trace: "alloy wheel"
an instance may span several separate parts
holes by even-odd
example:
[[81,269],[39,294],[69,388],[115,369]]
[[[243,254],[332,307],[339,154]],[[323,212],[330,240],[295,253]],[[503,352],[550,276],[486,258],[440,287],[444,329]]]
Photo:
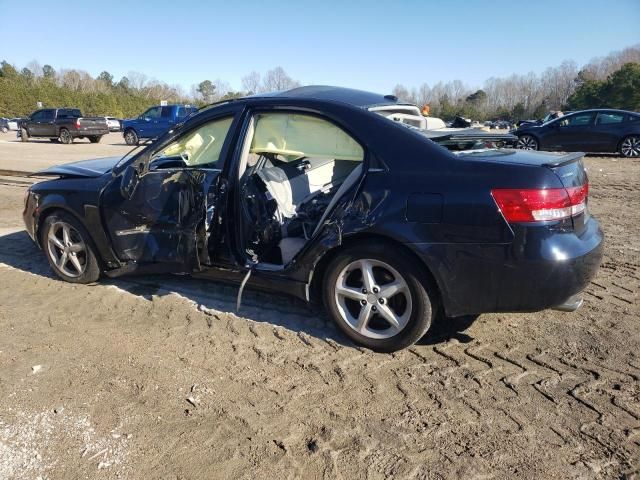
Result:
[[50,226],[47,236],[48,251],[55,265],[64,275],[74,278],[81,276],[84,272],[87,266],[87,250],[86,245],[79,232],[73,227],[65,222],[59,221]]
[[60,135],[60,140],[63,144],[67,144],[71,143],[71,137],[70,133],[66,130],[61,130]]
[[352,262],[342,269],[336,280],[335,291],[335,300],[342,319],[348,326],[363,336],[374,339],[385,339],[395,336],[405,328],[411,318],[412,308],[411,293],[407,282],[397,270],[382,261],[371,259],[360,259]]
[[517,149],[530,150],[538,150],[538,144],[536,139],[528,135],[520,136],[517,143]]
[[631,136],[624,139],[621,145],[620,150],[623,156],[628,157],[636,157],[640,156],[640,137]]

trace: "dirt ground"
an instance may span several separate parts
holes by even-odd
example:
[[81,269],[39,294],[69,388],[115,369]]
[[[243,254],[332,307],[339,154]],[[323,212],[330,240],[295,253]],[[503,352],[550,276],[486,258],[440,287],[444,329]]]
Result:
[[607,234],[606,255],[597,278],[586,290],[584,307],[574,313],[496,314],[458,320],[436,330],[414,347],[392,355],[374,353],[350,344],[322,314],[291,298],[246,292],[241,311],[233,314],[237,288],[175,276],[105,280],[94,286],[75,286],[54,279],[42,253],[33,246],[20,224],[25,178],[0,176],[0,479],[142,478],[146,479],[239,478],[411,478],[415,479],[488,478],[638,478],[640,473],[640,343],[638,295],[640,288],[640,161],[611,156],[586,158],[591,180],[590,211],[599,218]]

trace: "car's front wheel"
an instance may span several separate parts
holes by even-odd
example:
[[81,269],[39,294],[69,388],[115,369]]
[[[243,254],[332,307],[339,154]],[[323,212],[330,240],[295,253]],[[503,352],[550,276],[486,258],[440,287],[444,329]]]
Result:
[[92,242],[87,232],[77,219],[64,212],[56,212],[46,217],[41,230],[41,244],[51,267],[60,278],[68,282],[85,284],[97,281],[100,276],[100,268]]
[[60,142],[64,144],[70,144],[73,142],[73,138],[69,131],[66,129],[61,129],[59,135]]
[[133,146],[138,145],[139,140],[138,136],[134,130],[128,129],[130,130],[125,131],[124,136],[125,141],[127,145]]
[[518,149],[529,150],[538,150],[539,146],[538,142],[536,138],[530,135],[522,135],[518,137],[517,145],[516,145]]
[[430,294],[427,290],[429,284],[423,272],[408,255],[380,243],[366,246],[351,247],[338,254],[329,264],[324,279],[324,301],[328,311],[340,329],[355,342],[376,351],[391,352],[410,346],[422,337],[430,327],[434,310]]
[[25,128],[21,128],[20,130],[20,134],[21,142],[28,142],[29,140],[29,136],[27,131]]
[[625,157],[640,157],[640,136],[634,135],[630,135],[632,136],[625,137],[621,143],[619,151]]
[[2,133],[6,133],[8,132],[8,128],[6,127],[2,127]]

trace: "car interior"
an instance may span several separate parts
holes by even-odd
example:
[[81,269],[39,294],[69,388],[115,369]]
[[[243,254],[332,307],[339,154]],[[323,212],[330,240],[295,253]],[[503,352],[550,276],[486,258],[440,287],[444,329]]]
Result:
[[242,215],[241,232],[244,250],[250,259],[264,268],[281,268],[289,263],[310,239],[314,237],[337,202],[349,188],[357,183],[363,171],[364,152],[361,146],[344,131],[329,121],[307,114],[277,112],[260,114],[252,118],[242,150],[239,169],[240,202]]

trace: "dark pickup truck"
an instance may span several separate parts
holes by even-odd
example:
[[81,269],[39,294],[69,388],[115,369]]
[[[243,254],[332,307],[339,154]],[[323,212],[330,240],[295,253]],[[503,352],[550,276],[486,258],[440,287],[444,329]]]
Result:
[[98,143],[102,136],[110,132],[104,117],[83,117],[81,111],[73,108],[51,108],[49,109],[41,109],[34,112],[26,119],[21,122],[18,134],[22,142],[26,142],[31,138],[48,138],[53,142],[61,142],[65,144],[70,144],[77,138],[88,138],[91,143]]

